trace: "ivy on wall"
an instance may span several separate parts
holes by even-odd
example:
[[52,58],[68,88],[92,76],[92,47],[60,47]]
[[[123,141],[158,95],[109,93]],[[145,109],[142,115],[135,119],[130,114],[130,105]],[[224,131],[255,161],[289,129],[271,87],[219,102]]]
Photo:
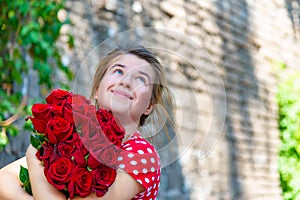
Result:
[[297,73],[287,79],[280,84],[278,89],[277,98],[279,109],[279,123],[281,143],[279,154],[279,171],[283,197],[285,200],[289,200],[300,199],[300,73]]
[[[61,55],[56,42],[61,34],[61,27],[66,24],[70,24],[70,21],[66,18],[62,20],[58,17],[58,13],[64,9],[65,0],[46,0],[42,1],[30,0],[1,0],[0,3],[0,68],[0,126],[1,130],[0,137],[0,148],[4,146],[8,143],[7,134],[16,135],[20,132],[13,123],[18,116],[23,114],[30,106],[26,98],[29,84],[25,83],[29,76],[29,71],[35,71],[38,76],[38,83],[37,90],[41,87],[50,89],[54,86],[53,79],[55,73],[59,73],[66,77],[65,80],[70,81],[73,77],[73,72],[62,62]],[[73,37],[67,34],[69,46],[73,48]],[[66,89],[67,83],[60,82],[54,84]]]

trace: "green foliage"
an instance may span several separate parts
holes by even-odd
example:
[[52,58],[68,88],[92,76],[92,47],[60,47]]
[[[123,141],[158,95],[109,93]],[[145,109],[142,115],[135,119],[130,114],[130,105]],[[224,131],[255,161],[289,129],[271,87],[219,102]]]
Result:
[[288,200],[300,199],[300,73],[298,73],[293,76],[282,82],[279,86],[277,95],[277,99],[279,107],[279,119],[280,137],[282,142],[281,147],[279,153],[279,169],[281,185],[283,192],[283,199]]
[[45,138],[44,134],[39,134],[37,133],[30,136],[30,142],[32,146],[38,150],[41,148],[42,144],[45,140]]
[[[50,91],[54,86],[54,74],[59,72],[65,76],[68,82],[73,78],[73,74],[69,68],[63,64],[60,52],[56,43],[60,35],[60,29],[65,24],[71,24],[68,19],[59,20],[58,14],[64,7],[65,0],[46,0],[42,1],[30,0],[1,0],[0,3],[0,59],[0,115],[0,126],[2,126],[2,133],[0,136],[0,148],[7,144],[7,137],[5,133],[9,133],[13,135],[18,134],[18,129],[11,123],[2,123],[16,114],[25,114],[28,108],[19,109],[22,99],[25,94],[21,92],[26,86],[23,80],[28,75],[30,71],[36,71],[38,75],[40,87]],[[55,87],[59,87],[67,89],[67,83],[59,82],[55,82]],[[68,43],[69,47],[73,47],[74,41],[72,36],[68,35],[69,40]]]

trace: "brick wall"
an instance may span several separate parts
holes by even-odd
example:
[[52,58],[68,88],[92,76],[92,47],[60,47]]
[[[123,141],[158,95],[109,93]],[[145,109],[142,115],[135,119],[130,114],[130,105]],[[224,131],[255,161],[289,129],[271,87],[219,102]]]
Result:
[[[277,168],[277,153],[280,142],[278,138],[276,92],[277,81],[273,63],[278,62],[286,63],[289,69],[297,69],[300,57],[298,51],[299,25],[295,14],[296,2],[274,0],[270,1],[191,1],[178,1],[172,0],[156,1],[117,1],[95,2],[69,1],[69,10],[73,16],[78,4],[84,4],[85,9],[80,15],[90,22],[85,29],[76,29],[81,32],[86,31],[82,36],[84,41],[86,37],[93,42],[88,45],[95,46],[103,40],[116,35],[126,35],[129,40],[132,33],[143,40],[143,44],[154,49],[168,69],[169,81],[178,101],[178,111],[176,117],[178,127],[177,136],[181,140],[173,143],[166,141],[159,148],[161,155],[166,161],[163,173],[160,199],[281,199]],[[141,27],[156,27],[156,30],[148,29],[134,29]],[[140,30],[122,33],[131,29]],[[81,41],[76,48],[81,49]],[[79,17],[77,12],[74,17]]]
[[[300,55],[299,50],[299,5],[296,0],[272,0],[252,1],[241,0],[237,1],[221,0],[210,1],[156,0],[151,1],[137,0],[119,1],[115,0],[99,1],[94,0],[84,1],[69,0],[67,4],[67,13],[75,25],[71,27],[64,27],[62,31],[72,33],[75,37],[75,48],[71,50],[64,46],[64,61],[70,64],[77,73],[73,88],[77,92],[87,95],[94,63],[85,59],[88,55],[97,58],[104,54],[104,50],[111,48],[118,42],[126,42],[140,39],[145,46],[150,47],[158,54],[166,67],[170,86],[176,95],[178,111],[175,117],[178,125],[177,136],[172,135],[171,142],[160,134],[153,138],[158,141],[158,148],[164,161],[163,174],[159,199],[189,199],[193,200],[214,199],[281,199],[277,166],[277,153],[279,145],[277,121],[276,88],[278,82],[275,62],[285,63],[290,71],[299,69]],[[91,53],[93,47],[99,47]],[[140,27],[157,27],[154,29]]]

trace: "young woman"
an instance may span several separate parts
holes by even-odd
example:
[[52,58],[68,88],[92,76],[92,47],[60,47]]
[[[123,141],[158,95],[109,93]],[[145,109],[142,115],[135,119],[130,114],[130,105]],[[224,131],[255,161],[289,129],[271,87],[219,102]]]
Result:
[[[102,197],[96,197],[94,193],[83,199],[90,199],[128,200],[132,199],[149,200],[153,200],[157,198],[160,181],[160,159],[153,145],[143,138],[140,133],[142,125],[151,124],[155,126],[153,117],[158,116],[162,114],[172,123],[170,116],[166,110],[158,112],[156,108],[158,104],[165,109],[168,105],[168,110],[173,107],[172,98],[168,89],[164,71],[160,63],[151,52],[142,46],[132,48],[124,49],[119,48],[108,54],[98,65],[94,78],[91,91],[91,99],[95,101],[96,106],[112,111],[117,122],[124,127],[126,133],[122,143],[123,152],[118,157],[118,166],[117,175],[115,181],[106,194]],[[30,145],[26,154],[26,159],[22,158],[8,165],[0,170],[0,199],[6,200],[13,199],[66,199],[65,195],[57,190],[51,185],[47,181],[43,173],[43,167],[35,156],[36,150]],[[33,197],[22,190],[18,175],[20,165],[28,166],[33,193]],[[78,196],[73,199],[82,199]]]

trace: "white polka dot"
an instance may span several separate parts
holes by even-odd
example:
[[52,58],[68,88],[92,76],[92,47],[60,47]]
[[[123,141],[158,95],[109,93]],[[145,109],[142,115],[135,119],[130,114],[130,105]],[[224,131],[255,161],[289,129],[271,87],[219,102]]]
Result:
[[149,192],[148,192],[146,196],[147,196],[147,197],[151,195],[151,191]]
[[155,159],[153,157],[150,159],[152,163],[155,163]]
[[132,147],[128,147],[124,150],[132,150]]
[[150,153],[154,152],[149,148],[147,148],[147,151]]
[[147,160],[145,159],[141,159],[141,163],[146,164],[147,162]]
[[156,182],[153,187],[154,188],[156,188]]
[[135,155],[131,153],[127,155],[129,156],[127,157],[131,158]]
[[145,178],[145,181],[148,183],[151,181],[147,178]]
[[144,152],[145,151],[141,150],[136,151],[140,154],[144,154]]
[[147,144],[145,141],[135,140],[136,143]]
[[157,189],[154,193],[154,195],[155,197],[157,193]]
[[130,144],[126,144],[122,147],[126,147],[131,145]]
[[139,179],[137,179],[137,183],[138,181],[141,185],[142,183],[143,182]]
[[155,177],[152,177],[152,181],[154,181]]
[[151,197],[149,200],[153,200]]
[[155,168],[153,166],[151,169],[151,172],[155,172]]
[[124,157],[120,156],[118,157],[118,161],[120,161],[124,159],[122,158]]
[[131,161],[130,162],[131,165],[136,165],[137,163],[137,162],[133,160]]
[[138,175],[138,170],[133,170],[133,174]]
[[119,168],[124,169],[125,167],[125,165],[124,164],[120,164],[119,167]]
[[149,171],[145,168],[142,170],[144,174],[145,174]]

